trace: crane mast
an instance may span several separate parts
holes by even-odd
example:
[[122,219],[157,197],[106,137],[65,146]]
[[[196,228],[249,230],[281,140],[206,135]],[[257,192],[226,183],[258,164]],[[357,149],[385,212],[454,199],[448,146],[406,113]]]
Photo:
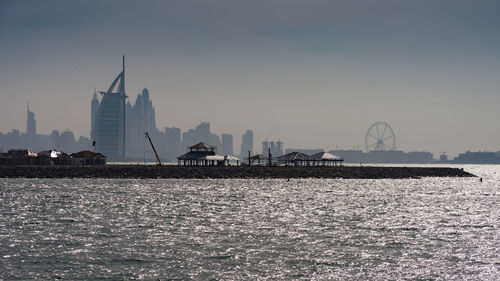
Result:
[[162,165],[159,157],[156,150],[148,133],[149,132],[145,132],[145,135],[148,139],[155,154],[156,158],[156,164],[157,166],[161,166]]

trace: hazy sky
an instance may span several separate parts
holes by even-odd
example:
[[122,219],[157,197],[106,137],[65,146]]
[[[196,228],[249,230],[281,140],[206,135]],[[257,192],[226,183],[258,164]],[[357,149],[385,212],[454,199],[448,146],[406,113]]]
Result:
[[235,148],[238,152],[242,133],[247,129],[254,129],[257,150],[264,137],[281,138],[288,147],[336,149],[351,149],[355,146],[364,146],[365,132],[374,121],[385,121],[392,126],[396,134],[398,148],[406,151],[423,150],[438,153],[445,151],[450,155],[469,150],[500,150],[500,0],[494,0],[315,0],[137,1],[43,1],[0,1],[0,131],[5,133],[14,128],[26,129],[26,101],[36,114],[38,133],[47,134],[53,129],[71,129],[78,135],[89,136],[90,102],[94,88],[105,90],[120,71],[122,53],[126,54],[126,90],[132,103],[141,89],[147,86],[156,109],[158,127],[177,126],[184,131],[208,120],[215,134],[230,133],[235,134]]

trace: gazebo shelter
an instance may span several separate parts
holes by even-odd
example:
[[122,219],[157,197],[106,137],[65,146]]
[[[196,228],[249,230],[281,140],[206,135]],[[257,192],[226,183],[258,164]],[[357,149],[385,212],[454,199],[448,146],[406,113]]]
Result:
[[232,165],[231,162],[231,161],[236,162],[236,166],[240,165],[239,164],[240,159],[239,158],[229,154],[228,154],[224,156],[225,165],[229,165],[228,166]]
[[257,161],[257,165],[261,165],[261,161],[264,161],[264,164],[268,162],[269,158],[269,157],[263,155],[257,154],[258,155],[251,156],[249,159],[249,163],[250,165],[255,164],[256,160]]
[[177,156],[178,161],[178,165],[191,166],[205,166],[224,165],[225,157],[216,153],[214,146],[211,146],[202,142],[194,145],[188,148],[191,150],[187,153],[178,157]]
[[343,158],[326,152],[321,152],[314,154],[307,157],[306,160],[307,166],[319,166],[342,166],[343,160]]
[[277,162],[285,165],[302,166],[307,160],[308,155],[298,152],[293,152],[277,157]]

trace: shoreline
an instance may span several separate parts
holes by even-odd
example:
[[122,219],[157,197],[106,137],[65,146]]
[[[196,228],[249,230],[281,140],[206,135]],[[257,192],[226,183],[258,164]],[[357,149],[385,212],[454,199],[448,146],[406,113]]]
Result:
[[361,179],[396,179],[430,177],[477,177],[459,168],[441,167],[404,167],[370,166],[356,167],[352,166],[334,167],[319,167],[267,166],[182,166],[173,165],[161,166],[137,165],[106,165],[104,166],[0,166],[0,178],[98,178],[121,179],[152,179],[156,178],[171,179],[239,179],[278,178],[286,179],[290,178]]

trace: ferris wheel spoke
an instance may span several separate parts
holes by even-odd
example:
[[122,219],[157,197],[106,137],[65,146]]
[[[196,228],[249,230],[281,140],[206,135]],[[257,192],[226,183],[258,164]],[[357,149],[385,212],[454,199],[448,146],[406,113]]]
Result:
[[372,147],[377,145],[377,143],[372,143],[374,144],[368,145],[368,148]]
[[378,124],[375,126],[376,128],[378,138],[380,138],[380,134],[378,126]]
[[384,135],[386,131],[387,127],[388,126],[384,126],[384,127],[381,137],[383,138]]
[[378,140],[378,138],[369,133],[368,132],[368,136],[370,136],[376,140]]
[[389,136],[381,140],[383,141],[387,140],[391,138],[394,138],[394,135],[390,135],[392,136]]

